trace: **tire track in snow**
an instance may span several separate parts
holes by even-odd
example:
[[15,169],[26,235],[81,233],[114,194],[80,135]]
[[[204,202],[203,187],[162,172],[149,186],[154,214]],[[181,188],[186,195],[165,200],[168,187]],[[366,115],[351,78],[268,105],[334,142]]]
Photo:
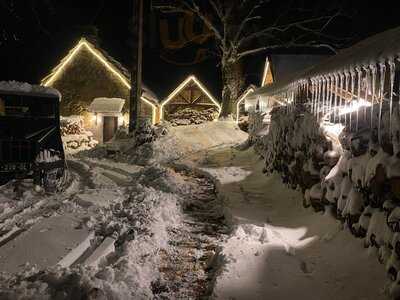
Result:
[[79,189],[83,189],[87,187],[91,189],[95,189],[97,187],[96,186],[92,179],[93,175],[89,167],[83,163],[79,161],[75,160],[69,160],[67,161],[68,167],[70,167],[75,173],[75,174],[79,175],[79,180],[80,178],[79,185]]

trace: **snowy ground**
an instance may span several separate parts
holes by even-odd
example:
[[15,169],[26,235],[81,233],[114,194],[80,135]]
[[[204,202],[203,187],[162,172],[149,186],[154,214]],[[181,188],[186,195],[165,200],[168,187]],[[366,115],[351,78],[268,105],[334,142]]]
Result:
[[264,163],[258,159],[252,150],[240,152],[228,148],[210,152],[202,167],[220,180],[219,189],[227,209],[232,216],[235,227],[233,234],[222,246],[227,262],[217,280],[213,295],[217,299],[339,299],[343,300],[358,299],[386,299],[383,290],[385,283],[385,268],[377,262],[376,255],[371,255],[363,247],[362,241],[354,238],[347,230],[342,230],[340,222],[328,215],[318,214],[309,209],[303,209],[301,193],[289,189],[282,184],[278,176],[266,177],[262,172]]
[[[137,166],[124,156],[122,160],[85,155],[72,157],[68,162],[71,173],[66,191],[58,195],[48,195],[25,188],[16,194],[11,185],[0,187],[0,248],[27,235],[32,229],[38,237],[59,227],[48,224],[49,218],[72,214],[80,220],[76,230],[86,229],[95,234],[90,247],[71,267],[63,269],[54,264],[55,259],[40,268],[30,265],[18,266],[25,269],[16,276],[9,274],[0,274],[0,299],[197,299],[211,295],[217,299],[385,299],[382,291],[385,282],[384,267],[377,262],[375,255],[369,255],[361,243],[330,216],[317,214],[302,207],[301,194],[286,188],[276,176],[267,177],[261,173],[263,163],[252,150],[238,151],[231,148],[232,144],[243,142],[246,135],[226,121],[171,129],[169,135],[159,140],[155,148],[157,160],[165,165]],[[88,263],[88,258],[106,239],[114,239],[114,249],[95,266]],[[180,163],[196,167],[218,179],[217,189],[223,205],[214,192],[214,184],[208,176],[186,167],[172,164],[178,158]],[[69,245],[59,250],[61,255],[74,247]],[[214,287],[216,266],[222,266]],[[25,253],[30,245],[26,245],[14,253]]]
[[[220,202],[216,197],[214,182],[203,174],[182,166],[160,165],[155,161],[152,165],[142,166],[135,165],[128,159],[109,158],[97,155],[96,150],[92,156],[86,153],[76,156],[68,156],[69,173],[66,190],[61,194],[47,195],[40,191],[35,191],[29,181],[23,182],[16,192],[14,182],[0,187],[0,268],[0,299],[197,299],[211,294],[215,267],[218,263],[218,240],[229,232]],[[172,163],[171,158],[182,156],[216,146],[232,144],[238,140],[237,135],[246,138],[237,129],[223,123],[213,123],[208,126],[201,125],[175,130],[165,139],[158,141],[157,147],[163,148],[168,154],[159,153],[165,163]],[[205,132],[211,129],[216,136],[206,137]],[[200,133],[197,139],[187,132]],[[60,226],[60,219],[69,226]],[[129,158],[129,154],[125,153],[123,158]]]

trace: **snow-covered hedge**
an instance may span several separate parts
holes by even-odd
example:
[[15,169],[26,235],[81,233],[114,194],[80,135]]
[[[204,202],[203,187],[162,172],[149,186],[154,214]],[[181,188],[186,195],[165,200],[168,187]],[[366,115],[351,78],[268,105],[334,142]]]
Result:
[[398,118],[394,120],[393,140],[383,140],[379,144],[375,134],[364,127],[357,132],[348,132],[341,124],[319,123],[303,106],[299,106],[288,114],[285,108],[277,108],[273,111],[269,133],[257,141],[256,148],[265,160],[265,173],[280,172],[283,181],[293,188],[301,189],[304,194],[304,206],[312,206],[316,211],[327,210],[344,223],[354,236],[364,239],[364,245],[377,253],[379,261],[384,265],[392,281],[385,288],[392,298],[400,299],[400,227],[400,191],[398,187],[400,183],[400,155],[399,138],[400,134]]

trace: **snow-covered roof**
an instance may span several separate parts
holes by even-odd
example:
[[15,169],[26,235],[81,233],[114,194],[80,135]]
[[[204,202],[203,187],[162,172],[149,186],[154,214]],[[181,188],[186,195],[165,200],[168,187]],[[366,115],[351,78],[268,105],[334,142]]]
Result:
[[285,90],[293,83],[299,80],[310,78],[317,76],[330,74],[347,70],[354,69],[358,67],[362,68],[397,56],[400,51],[400,27],[398,27],[393,29],[377,34],[362,41],[349,48],[342,50],[336,55],[326,59],[321,63],[315,66],[293,74],[285,79],[265,87],[260,88],[251,96],[264,95],[273,95]]
[[[73,48],[70,51],[52,71],[46,77],[42,79],[42,85],[47,86],[51,86],[52,82],[57,78],[58,72],[60,74],[65,67],[72,59],[77,52],[84,47],[85,47],[108,68],[120,79],[127,88],[130,88],[130,72],[121,63],[116,60],[104,50],[97,45],[94,41],[90,41],[85,38],[81,38],[78,44]],[[158,98],[153,91],[152,91],[144,84],[142,84],[142,96],[154,104],[158,104],[159,102]]]
[[100,98],[95,98],[92,102],[89,107],[89,111],[99,113],[119,113],[121,112],[125,102],[125,100],[120,98],[107,98],[104,97]]
[[11,81],[0,81],[0,93],[8,93],[28,95],[44,96],[47,97],[52,96],[56,96],[60,98],[61,100],[61,95],[58,90],[55,89],[50,87],[46,87],[38,85],[33,85],[25,82]]

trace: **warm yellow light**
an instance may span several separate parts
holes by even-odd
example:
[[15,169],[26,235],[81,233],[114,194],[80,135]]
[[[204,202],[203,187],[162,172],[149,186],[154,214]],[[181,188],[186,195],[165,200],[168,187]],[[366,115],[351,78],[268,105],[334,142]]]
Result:
[[143,101],[152,107],[152,124],[154,125],[156,122],[156,106],[143,96],[141,98],[142,102]]
[[267,74],[269,67],[269,61],[267,56],[266,61],[264,68],[262,80],[261,86],[264,86],[265,84]]
[[[129,81],[116,69],[110,64],[104,56],[87,42],[83,37],[79,42],[77,46],[75,46],[71,52],[66,56],[61,64],[57,69],[54,74],[53,74],[48,78],[44,78],[42,81],[42,85],[46,86],[50,86],[58,77],[66,67],[68,63],[72,61],[72,60],[76,55],[82,47],[86,47],[90,53],[96,57],[109,71],[119,78],[124,85],[129,89],[131,88]],[[156,111],[156,106],[143,96],[142,95],[141,100],[152,106],[152,121],[155,125]]]
[[59,75],[64,70],[67,65],[76,55],[82,47],[86,47],[87,50],[92,54],[111,72],[119,78],[126,87],[130,88],[130,85],[127,79],[122,75],[110,64],[106,60],[101,53],[100,53],[90,45],[88,43],[83,37],[78,44],[67,56],[64,61],[53,75],[46,80],[42,81],[44,86],[49,86],[53,82],[54,82]]
[[218,101],[215,100],[215,99],[206,89],[197,79],[194,75],[191,75],[182,82],[161,104],[160,107],[160,115],[162,119],[163,117],[163,108],[169,101],[173,99],[173,97],[177,95],[182,89],[186,87],[186,85],[192,81],[202,90],[213,103],[217,106],[219,111],[218,115],[218,119],[221,112],[221,106]]
[[239,106],[242,101],[247,97],[247,95],[255,91],[253,90],[255,89],[251,88],[249,89],[248,89],[246,93],[238,100],[237,105],[237,111],[236,121],[238,124],[239,120]]

